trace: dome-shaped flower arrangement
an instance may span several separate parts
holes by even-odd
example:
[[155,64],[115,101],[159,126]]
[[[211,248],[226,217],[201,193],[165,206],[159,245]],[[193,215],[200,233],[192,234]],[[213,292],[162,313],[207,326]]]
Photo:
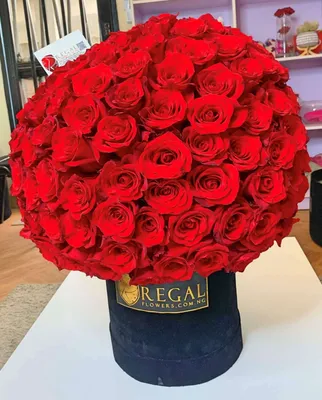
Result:
[[305,174],[308,170],[307,133],[300,118],[297,97],[288,85],[288,71],[263,48],[237,29],[226,27],[207,13],[199,18],[177,19],[175,15],[163,14],[125,32],[112,33],[108,40],[93,47],[75,61],[55,70],[17,116],[19,123],[11,138],[12,195],[17,196],[24,224],[21,235],[33,241],[46,259],[54,263],[61,269],[78,270],[99,278],[117,280],[127,273],[135,284],[170,282],[190,279],[194,271],[205,276],[223,269],[228,272],[243,271],[248,264],[276,242],[280,242],[291,231],[298,203],[303,199],[308,186]]

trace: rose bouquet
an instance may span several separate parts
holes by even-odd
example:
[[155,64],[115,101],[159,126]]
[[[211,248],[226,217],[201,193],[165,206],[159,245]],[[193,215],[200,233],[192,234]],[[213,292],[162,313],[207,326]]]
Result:
[[237,359],[242,349],[241,327],[236,295],[235,272],[240,271],[277,241],[278,245],[291,230],[298,203],[303,199],[308,187],[305,173],[308,169],[307,137],[305,128],[300,118],[297,97],[288,85],[288,71],[271,54],[237,29],[224,26],[210,15],[178,20],[175,15],[163,14],[125,32],[113,33],[106,42],[94,46],[77,60],[55,70],[18,115],[19,124],[11,136],[12,193],[17,196],[24,224],[21,234],[35,243],[45,258],[62,269],[75,270],[107,280],[113,350],[116,361],[129,375],[141,381],[166,386],[194,384],[207,381],[225,372]]
[[287,84],[289,73],[271,54],[237,29],[226,27],[208,14],[196,19],[191,18],[178,20],[175,15],[161,15],[133,28],[129,31],[112,33],[107,41],[93,47],[77,60],[55,70],[17,116],[19,124],[12,134],[11,142],[12,194],[17,196],[24,224],[21,235],[32,240],[46,259],[55,263],[61,269],[78,270],[99,278],[117,280],[125,273],[130,274],[133,283],[156,283],[190,279],[194,271],[206,277],[219,270],[243,271],[250,262],[290,232],[298,204],[303,198],[308,186],[304,173],[308,170],[307,135],[300,118],[297,97]]

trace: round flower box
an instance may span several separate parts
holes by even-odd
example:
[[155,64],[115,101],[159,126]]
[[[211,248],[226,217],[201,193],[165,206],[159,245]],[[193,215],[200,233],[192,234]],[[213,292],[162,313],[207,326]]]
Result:
[[181,386],[199,384],[210,380],[226,372],[237,361],[242,349],[241,323],[237,306],[235,273],[217,272],[206,279],[199,276],[189,281],[166,284],[142,286],[130,286],[126,279],[116,284],[107,280],[108,297],[111,323],[110,330],[115,360],[124,371],[134,378],[142,382],[164,386]]

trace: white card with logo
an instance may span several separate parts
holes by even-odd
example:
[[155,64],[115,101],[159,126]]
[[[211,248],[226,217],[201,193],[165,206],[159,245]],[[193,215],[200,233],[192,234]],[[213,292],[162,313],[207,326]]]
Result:
[[53,43],[35,52],[35,56],[44,69],[48,75],[51,75],[55,68],[65,65],[69,61],[74,60],[82,54],[83,54],[91,47],[86,39],[81,32],[78,30],[67,35]]

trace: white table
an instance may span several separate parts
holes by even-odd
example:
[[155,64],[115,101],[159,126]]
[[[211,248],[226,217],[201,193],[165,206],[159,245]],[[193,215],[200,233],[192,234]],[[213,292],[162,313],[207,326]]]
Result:
[[238,275],[239,304],[242,317],[245,343],[243,353],[235,365],[224,375],[208,383],[194,387],[176,388],[157,387],[140,383],[129,377],[114,363],[108,329],[108,313],[105,286],[105,282],[88,278],[78,272],[70,274],[0,373],[0,400],[7,400],[152,400],[193,400],[197,399],[226,400],[320,400],[322,396],[322,286],[294,237],[288,238],[280,249],[276,246],[263,255],[243,274]]

